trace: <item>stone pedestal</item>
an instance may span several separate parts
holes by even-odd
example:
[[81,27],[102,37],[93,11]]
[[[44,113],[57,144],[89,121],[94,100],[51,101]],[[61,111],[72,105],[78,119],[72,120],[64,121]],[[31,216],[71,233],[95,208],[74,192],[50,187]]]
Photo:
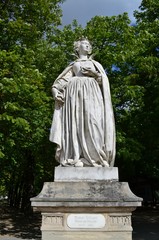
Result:
[[42,240],[81,240],[85,239],[92,240],[132,240],[131,213],[139,206],[141,206],[142,199],[135,196],[131,191],[127,182],[118,182],[118,173],[117,168],[91,168],[57,167],[55,170],[55,182],[45,182],[41,193],[36,197],[31,199],[32,204],[34,211],[41,211],[42,215],[42,224],[41,228],[42,234]]
[[54,181],[57,182],[61,181],[62,182],[79,182],[88,181],[92,182],[101,181],[109,181],[107,180],[114,181],[118,181],[119,177],[118,176],[118,168],[116,167],[105,168],[101,167],[81,167],[83,168],[77,167],[56,167],[55,170],[55,177]]

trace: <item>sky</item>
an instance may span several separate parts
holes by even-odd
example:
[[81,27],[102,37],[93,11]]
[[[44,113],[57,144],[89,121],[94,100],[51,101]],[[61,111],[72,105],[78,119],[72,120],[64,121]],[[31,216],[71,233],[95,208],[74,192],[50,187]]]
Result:
[[80,24],[84,27],[85,27],[87,22],[91,20],[91,18],[97,15],[100,16],[112,16],[124,13],[124,12],[128,12],[129,17],[132,23],[135,23],[135,19],[133,15],[134,10],[139,10],[138,8],[140,5],[142,0],[65,0],[65,1],[62,5],[63,14],[62,21],[62,25],[64,25],[71,24],[74,19],[78,20],[78,24]]

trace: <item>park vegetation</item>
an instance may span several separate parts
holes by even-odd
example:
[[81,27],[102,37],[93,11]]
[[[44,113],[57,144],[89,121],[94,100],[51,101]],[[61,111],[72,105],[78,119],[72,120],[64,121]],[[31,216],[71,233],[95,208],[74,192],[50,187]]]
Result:
[[75,58],[73,54],[73,42],[83,35],[88,37],[93,46],[93,52],[95,60],[99,61],[104,67],[110,81],[112,97],[116,123],[117,137],[117,147],[116,164],[119,168],[121,180],[137,183],[143,179],[157,186],[159,182],[159,2],[155,0],[143,0],[140,7],[140,11],[135,11],[136,24],[132,25],[127,14],[109,17],[105,16],[94,16],[85,27],[80,26],[75,20],[69,25],[60,28],[62,12],[61,8],[62,0],[37,0],[33,1],[23,0],[2,0],[0,4],[0,27],[1,31],[0,42],[0,123],[1,128],[0,133],[0,195],[7,195],[10,205],[26,211],[30,206],[30,197],[37,195],[40,191],[44,181],[53,181],[55,162],[54,156],[55,146],[49,142],[49,132],[51,124],[54,104],[51,92],[51,85],[61,71]]

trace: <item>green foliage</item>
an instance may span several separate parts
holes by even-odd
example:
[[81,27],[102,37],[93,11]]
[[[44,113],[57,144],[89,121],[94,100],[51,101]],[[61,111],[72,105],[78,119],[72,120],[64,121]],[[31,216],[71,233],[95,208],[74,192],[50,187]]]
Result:
[[[51,122],[52,112],[52,99],[46,90],[49,85],[50,89],[53,80],[50,74],[47,85],[45,82],[47,76],[42,65],[38,64],[37,57],[43,59],[40,53],[51,52],[51,46],[46,47],[46,43],[53,32],[60,23],[61,10],[60,3],[64,1],[56,0],[40,0],[32,1],[18,0],[14,1],[1,1],[0,6],[1,15],[0,22],[1,32],[0,41],[1,45],[0,58],[0,99],[1,103],[0,110],[0,122],[1,126],[0,151],[1,162],[0,160],[1,175],[0,182],[1,186],[0,190],[9,194],[9,200],[11,205],[23,208],[27,207],[29,203],[29,198],[36,192],[35,184],[38,190],[44,177],[49,180],[53,178],[53,170],[44,161],[49,162],[50,158],[53,154],[54,149],[50,144],[48,140],[49,130]],[[52,67],[57,64],[53,63]],[[49,152],[48,156],[45,152]]]
[[64,1],[56,0],[37,0],[32,2],[24,0],[11,0],[0,3],[1,16],[0,21],[1,32],[0,41],[1,46],[0,57],[0,122],[1,126],[0,139],[0,165],[1,171],[0,186],[0,195],[9,192],[9,200],[12,205],[24,208],[28,205],[30,197],[38,193],[44,181],[51,181],[53,177],[53,169],[55,165],[54,154],[54,145],[48,141],[49,132],[53,110],[53,100],[51,94],[51,85],[61,71],[74,59],[73,52],[73,42],[84,35],[90,39],[93,46],[94,58],[102,64],[108,76],[110,82],[112,99],[115,115],[117,134],[117,149],[116,164],[119,168],[121,179],[135,178],[139,175],[151,177],[157,179],[159,175],[159,127],[158,123],[159,115],[159,73],[158,66],[159,46],[158,42],[159,36],[158,2],[154,0],[143,0],[140,7],[142,11],[134,13],[138,23],[132,27],[126,13],[114,17],[96,16],[90,20],[84,29],[75,21],[62,29],[57,27],[60,23],[61,10],[59,5]]
[[149,23],[156,20],[159,20],[159,2],[155,0],[142,0],[142,2],[140,8],[141,12],[135,11],[135,16],[138,22],[141,22],[145,24],[147,22]]
[[143,98],[144,102],[144,106],[143,110],[140,115],[140,129],[139,127],[140,135],[140,139],[144,149],[142,152],[142,163],[144,167],[142,170],[143,174],[158,178],[159,174],[159,164],[158,160],[159,154],[159,134],[158,136],[159,128],[158,126],[159,112],[158,104],[159,100],[159,68],[158,70],[159,62],[159,41],[158,43],[159,35],[159,2],[152,0],[147,1],[143,0],[140,9],[143,11],[135,13],[138,23],[136,30],[138,36],[137,40],[138,48],[138,55],[136,61],[137,70],[140,78],[140,84],[144,89],[144,96]]
[[55,26],[59,25],[60,21],[61,13],[60,4],[64,0],[37,0],[33,1],[23,0],[11,0],[9,1],[2,1],[0,4],[1,19],[0,20],[1,34],[0,41],[2,44],[1,48],[7,49],[14,48],[15,44],[26,46],[32,48],[37,42],[40,38],[49,36],[53,31]]

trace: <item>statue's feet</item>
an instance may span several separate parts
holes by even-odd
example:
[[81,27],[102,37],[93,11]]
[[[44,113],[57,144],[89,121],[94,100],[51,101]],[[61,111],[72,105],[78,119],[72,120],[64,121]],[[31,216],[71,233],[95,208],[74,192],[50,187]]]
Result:
[[71,159],[68,159],[64,160],[61,164],[61,166],[68,167],[72,166],[73,167],[83,167],[84,165],[82,161],[78,160]]
[[81,163],[80,159],[74,166],[77,167],[83,167],[84,165],[82,161]]
[[105,167],[109,167],[109,165],[107,161],[103,160],[104,166]]

